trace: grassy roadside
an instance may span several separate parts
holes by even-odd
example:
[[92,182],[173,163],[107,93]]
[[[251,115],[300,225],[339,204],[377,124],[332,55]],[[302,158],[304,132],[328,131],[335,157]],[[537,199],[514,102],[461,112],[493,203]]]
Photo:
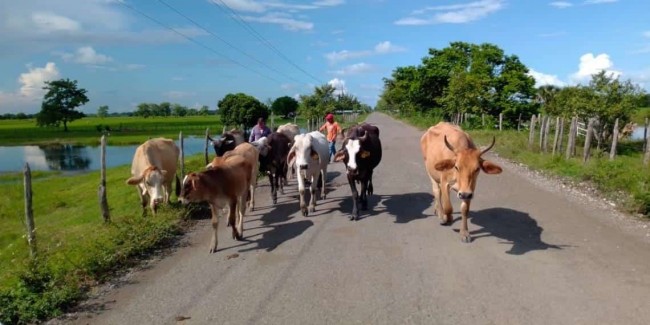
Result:
[[[609,161],[609,147],[605,152],[592,149],[592,156],[586,164],[582,163],[583,142],[577,144],[576,157],[566,160],[563,152],[554,156],[550,153],[541,153],[537,147],[528,150],[528,130],[520,132],[509,130],[502,131],[494,130],[467,130],[478,145],[488,145],[494,135],[496,138],[496,144],[492,151],[497,152],[501,157],[522,163],[533,169],[548,172],[553,175],[565,178],[575,182],[588,182],[596,188],[606,197],[617,202],[620,209],[626,212],[644,215],[647,219],[650,215],[650,172],[642,165],[641,142],[625,141],[619,143],[617,155],[615,160]],[[396,117],[424,131],[429,127],[436,124],[439,120],[435,118],[418,117],[414,118],[403,117]],[[564,145],[567,140],[565,136]]]
[[[190,212],[178,207],[167,207],[155,217],[142,217],[138,196],[133,187],[124,184],[131,171],[129,165],[107,169],[107,191],[112,223],[107,225],[102,222],[96,193],[99,183],[99,172],[68,176],[55,172],[33,172],[33,185],[34,211],[38,251],[36,260],[30,261],[28,248],[25,238],[22,174],[18,173],[0,175],[0,227],[0,314],[0,323],[7,324],[32,322],[57,316],[83,298],[88,288],[111,277],[115,271],[129,267],[158,247],[165,246],[182,233]],[[204,164],[202,155],[186,157],[186,171],[201,170]],[[359,120],[364,120],[368,114],[359,115]],[[341,123],[344,128],[354,123]]]

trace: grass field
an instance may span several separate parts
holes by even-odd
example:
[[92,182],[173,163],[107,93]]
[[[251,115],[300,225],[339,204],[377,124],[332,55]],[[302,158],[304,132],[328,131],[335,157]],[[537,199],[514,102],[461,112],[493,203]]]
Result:
[[[642,214],[646,217],[650,216],[650,174],[647,169],[642,163],[642,143],[638,141],[623,141],[619,143],[615,161],[609,161],[609,152],[599,151],[593,148],[590,160],[586,164],[582,163],[583,142],[578,141],[576,157],[566,160],[563,152],[559,155],[554,156],[549,153],[540,153],[538,146],[528,150],[528,130],[520,132],[509,130],[500,131],[496,130],[467,130],[478,145],[488,145],[494,135],[496,138],[496,146],[491,150],[498,153],[502,157],[522,163],[534,169],[548,172],[556,176],[564,177],[575,182],[590,182],[607,197],[622,203],[618,208],[626,212]],[[439,120],[434,118],[412,117],[402,117],[403,120],[423,130],[436,124]],[[567,139],[565,135],[563,142],[566,148]]]
[[635,113],[632,118],[632,121],[638,124],[639,125],[643,126],[645,122],[645,118],[650,118],[650,107],[643,107],[645,108],[641,108],[637,111]]
[[[29,251],[25,236],[22,175],[18,173],[0,174],[0,230],[0,323],[28,322],[57,315],[83,297],[86,288],[109,277],[116,270],[125,268],[160,245],[164,245],[183,231],[183,222],[192,213],[184,208],[172,207],[164,209],[156,216],[142,217],[138,196],[133,186],[126,185],[125,181],[130,175],[130,165],[107,169],[107,193],[112,223],[104,224],[100,215],[97,193],[99,182],[99,172],[94,172],[80,175],[64,176],[57,172],[33,172],[33,201],[38,253],[35,262],[30,262]],[[204,167],[203,155],[186,157],[186,171],[200,170]],[[176,135],[176,130],[169,129],[165,131]],[[340,123],[344,128],[351,123]],[[366,115],[360,115],[359,120],[365,119]]]
[[[141,143],[151,137],[164,137],[176,139],[181,129],[185,136],[203,136],[209,126],[211,134],[221,134],[223,126],[218,115],[208,116],[174,117],[108,117],[104,118],[92,117],[86,117],[68,124],[69,132],[63,132],[63,128],[47,127],[37,127],[34,119],[22,120],[0,120],[0,145],[8,146],[17,145],[59,143],[65,143],[85,145],[97,145],[102,134],[108,125],[109,143],[116,145],[136,144]],[[275,126],[294,120],[286,120],[275,118]],[[298,119],[299,125],[304,126],[304,119]]]

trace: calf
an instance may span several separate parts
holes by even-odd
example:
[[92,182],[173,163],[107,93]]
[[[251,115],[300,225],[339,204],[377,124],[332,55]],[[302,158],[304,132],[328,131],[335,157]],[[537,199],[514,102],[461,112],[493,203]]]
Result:
[[294,165],[298,173],[298,185],[300,201],[300,206],[303,216],[307,217],[308,211],[305,202],[304,194],[305,188],[305,184],[309,181],[311,198],[310,199],[310,208],[311,212],[315,212],[316,200],[316,186],[321,186],[321,199],[326,199],[325,188],[325,184],[329,159],[328,143],[324,135],[318,131],[314,131],[309,133],[296,135],[294,139],[294,144],[290,150],[287,160],[294,161]]
[[235,240],[243,240],[243,220],[246,209],[246,201],[251,181],[251,166],[248,160],[239,154],[233,154],[230,158],[218,160],[207,170],[201,172],[188,174],[184,179],[179,199],[184,205],[193,202],[209,202],[211,209],[213,234],[210,246],[210,253],[217,252],[218,236],[218,220],[220,212],[227,207],[229,212],[228,223],[232,228],[232,235]]
[[[367,197],[373,194],[373,188],[372,179],[374,168],[380,163],[382,156],[382,149],[379,137],[379,129],[375,126],[364,123],[347,129],[346,137],[342,144],[342,148],[334,155],[334,162],[345,162],[347,173],[347,178],[351,189],[353,202],[353,208],[350,220],[359,220],[358,202],[360,202],[363,210],[367,210]],[[355,182],[360,183],[360,196],[357,191]]]
[[140,199],[144,215],[146,211],[147,202],[154,215],[160,203],[163,202],[169,203],[171,194],[172,180],[176,179],[176,195],[178,196],[180,187],[178,178],[176,175],[177,162],[179,158],[180,151],[172,139],[156,138],[147,141],[137,147],[132,162],[131,177],[125,182],[130,185],[135,185]]
[[283,185],[280,179],[286,179],[287,169],[287,160],[290,148],[290,140],[284,133],[274,132],[265,139],[263,146],[260,152],[260,171],[265,173],[268,175],[271,187],[271,192],[273,204],[277,204],[277,191],[279,187],[282,194],[284,194]]
[[211,141],[213,147],[215,151],[216,156],[219,157],[223,156],[226,152],[232,150],[237,146],[242,143],[246,142],[244,135],[241,131],[234,129],[223,133],[220,138],[215,140],[208,136],[208,140]]
[[492,142],[485,150],[478,150],[469,135],[456,126],[446,122],[442,122],[429,128],[420,139],[421,149],[424,159],[426,171],[432,183],[435,210],[441,220],[441,224],[446,225],[451,224],[453,210],[450,199],[449,192],[450,187],[457,192],[458,198],[462,200],[461,207],[462,222],[460,232],[461,240],[466,243],[471,241],[467,224],[469,208],[477,182],[478,175],[481,170],[488,174],[498,174],[502,172],[502,167],[480,157],[495,145],[495,137]]
[[256,147],[249,143],[241,143],[232,150],[227,152],[222,157],[215,157],[211,163],[205,167],[209,169],[215,167],[224,160],[236,155],[240,155],[246,159],[250,165],[251,182],[250,183],[250,192],[249,199],[247,200],[250,211],[253,211],[255,206],[254,196],[257,183],[257,177],[259,161],[259,152]]

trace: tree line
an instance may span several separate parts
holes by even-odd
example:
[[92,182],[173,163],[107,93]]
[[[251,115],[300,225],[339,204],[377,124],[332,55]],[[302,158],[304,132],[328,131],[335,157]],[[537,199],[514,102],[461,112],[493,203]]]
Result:
[[190,116],[206,116],[210,114],[208,106],[204,105],[200,109],[190,108],[177,103],[164,102],[160,103],[139,103],[133,113],[133,115],[146,118],[155,116],[158,117],[164,117],[173,116],[177,117]]
[[551,86],[535,87],[535,81],[525,64],[515,55],[509,55],[497,46],[489,43],[477,44],[462,42],[452,42],[448,47],[441,49],[431,48],[420,64],[415,66],[397,67],[388,78],[383,78],[384,86],[376,107],[379,110],[395,112],[405,115],[417,114],[438,117],[450,121],[455,115],[467,113],[471,116],[486,116],[495,120],[502,114],[505,127],[516,127],[519,121],[530,119],[532,115],[542,113],[556,116],[577,117],[585,121],[590,118],[598,119],[598,133],[601,138],[607,138],[616,118],[621,121],[621,128],[629,121],[632,113],[639,107],[650,106],[650,96],[629,80],[623,81],[611,74],[601,72],[593,76],[588,85],[567,86],[562,88]]

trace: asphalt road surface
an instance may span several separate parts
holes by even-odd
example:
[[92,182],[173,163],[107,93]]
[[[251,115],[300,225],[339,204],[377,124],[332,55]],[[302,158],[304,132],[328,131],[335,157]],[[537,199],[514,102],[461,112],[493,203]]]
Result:
[[304,218],[299,212],[296,181],[291,181],[288,189],[274,207],[271,203],[267,178],[261,181],[256,196],[258,209],[246,216],[244,241],[234,241],[222,218],[218,253],[209,254],[210,220],[202,220],[187,237],[187,243],[149,268],[131,275],[125,284],[89,302],[90,309],[71,322],[82,324],[483,324],[650,324],[650,247],[646,230],[616,218],[611,210],[562,190],[562,186],[549,186],[530,179],[528,174],[503,161],[504,173],[496,176],[480,174],[476,194],[471,206],[469,228],[473,238],[472,243],[462,243],[459,236],[459,202],[454,199],[455,224],[443,227],[433,215],[431,185],[425,173],[419,147],[420,131],[376,112],[367,119],[380,128],[384,156],[374,175],[375,195],[359,221],[348,221],[351,199],[342,163],[328,165],[328,199],[318,202],[317,211]]

